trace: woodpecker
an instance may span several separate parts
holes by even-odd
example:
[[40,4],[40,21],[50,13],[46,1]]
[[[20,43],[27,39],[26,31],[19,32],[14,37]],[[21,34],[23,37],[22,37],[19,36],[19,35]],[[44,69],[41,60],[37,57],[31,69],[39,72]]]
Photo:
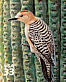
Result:
[[27,10],[23,10],[19,12],[18,12],[16,16],[14,17],[16,18],[9,18],[9,20],[17,20],[23,22],[24,22],[25,26],[25,33],[26,39],[30,47],[31,52],[32,52],[33,54],[34,52],[37,57],[42,67],[43,74],[45,79],[46,79],[47,82],[51,82],[52,78],[51,74],[52,76],[51,66],[54,65],[55,65],[55,48],[54,39],[52,35],[51,31],[49,27],[44,21],[39,18],[34,16],[33,13]]

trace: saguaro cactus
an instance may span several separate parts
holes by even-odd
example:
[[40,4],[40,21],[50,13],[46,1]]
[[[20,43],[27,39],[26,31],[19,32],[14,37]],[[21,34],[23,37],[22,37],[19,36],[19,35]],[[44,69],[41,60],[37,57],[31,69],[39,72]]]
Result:
[[[1,50],[2,46],[1,47],[2,43],[2,34],[1,21],[1,14],[3,13],[0,12],[0,79],[1,77],[0,82],[2,78],[2,56],[3,54]],[[1,5],[2,1],[0,0],[0,11],[2,11],[1,9]]]
[[[41,0],[35,0],[35,14],[37,17],[41,17],[41,19],[44,19],[43,15],[42,12],[43,14],[42,2]],[[39,5],[40,5],[40,6],[39,7]]]
[[[21,40],[20,37],[21,39],[20,34],[20,22],[16,21],[11,21],[11,40],[12,54],[12,60],[14,67],[14,82],[21,82],[22,80],[22,62],[21,57],[22,59],[21,54],[22,54],[21,51],[21,42],[20,44]],[[10,8],[11,12],[10,10],[11,16],[12,17],[14,17],[20,10],[20,6],[21,8],[20,4],[21,6],[20,0],[10,0],[10,6],[11,10]]]
[[[22,46],[23,56],[23,60],[24,70],[25,78],[25,82],[36,82],[35,76],[35,72],[34,61],[34,54],[30,53],[30,50],[28,46],[29,46],[26,40],[25,35],[24,28],[25,30],[24,25],[22,22],[21,26],[21,30],[22,40],[22,44],[26,44]],[[27,9],[25,10],[29,10],[33,12],[33,0],[23,0],[22,4],[23,2],[22,9],[22,10]]]
[[2,80],[4,81],[4,55],[3,48],[4,50],[3,45],[3,4],[4,0],[0,0],[0,61],[2,69],[1,72],[2,70],[2,77],[3,79]]
[[65,0],[61,0],[61,52],[60,65],[60,82],[65,82],[66,80],[66,71],[65,73],[66,67],[66,63],[65,65],[66,61],[66,22],[65,24],[66,20],[66,1]]
[[48,19],[48,0],[42,0],[42,9],[43,13],[42,11],[43,16],[43,20],[48,24],[49,19],[48,21],[49,17]]
[[59,82],[59,75],[60,71],[59,68],[59,64],[60,60],[59,62],[60,58],[60,33],[59,35],[60,31],[59,33],[60,24],[59,21],[60,23],[59,18],[59,11],[60,13],[59,8],[59,0],[48,0],[48,6],[49,10],[48,8],[49,12],[49,26],[52,31],[53,35],[54,35],[55,45],[56,49],[55,47],[56,55],[56,66],[55,66],[52,68],[53,70],[52,69],[54,77],[54,81],[52,82]]
[[[5,69],[4,69],[6,73],[6,81],[12,81],[12,79],[9,73],[10,73],[10,66],[9,68],[8,63],[10,65],[12,63],[11,60],[11,47],[10,43],[11,45],[10,41],[11,43],[10,38],[10,29],[11,31],[10,26],[10,22],[8,22],[8,18],[10,17],[10,0],[8,1],[9,0],[4,0],[4,6],[3,4],[4,9],[3,13],[4,19],[3,24],[4,22],[3,31],[3,36],[4,50],[4,59],[5,57],[4,67]],[[6,70],[7,69],[8,71],[8,75],[6,71]]]

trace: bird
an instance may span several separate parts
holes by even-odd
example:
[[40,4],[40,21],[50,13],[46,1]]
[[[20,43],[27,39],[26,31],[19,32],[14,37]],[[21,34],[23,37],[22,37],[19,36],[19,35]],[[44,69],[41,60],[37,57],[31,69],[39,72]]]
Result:
[[41,65],[43,74],[45,79],[47,82],[51,82],[52,78],[52,75],[51,66],[54,66],[55,64],[55,45],[53,36],[51,31],[48,25],[40,18],[35,16],[31,11],[27,10],[22,10],[21,12],[20,10],[14,18],[9,18],[8,21],[15,20],[19,21],[24,22],[25,26],[25,32],[26,40],[28,43],[30,47],[31,52],[34,53],[36,53],[34,54],[38,57],[37,58],[39,61]]

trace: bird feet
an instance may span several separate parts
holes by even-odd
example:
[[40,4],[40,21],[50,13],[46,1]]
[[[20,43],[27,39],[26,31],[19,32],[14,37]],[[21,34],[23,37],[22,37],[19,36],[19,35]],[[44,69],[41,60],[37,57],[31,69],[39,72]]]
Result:
[[31,47],[27,44],[22,43],[21,46],[24,46]]

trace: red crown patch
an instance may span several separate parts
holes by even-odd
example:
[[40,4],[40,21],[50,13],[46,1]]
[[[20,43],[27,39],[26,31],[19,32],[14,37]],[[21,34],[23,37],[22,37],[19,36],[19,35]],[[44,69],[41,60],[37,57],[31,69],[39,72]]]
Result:
[[20,13],[25,12],[29,12],[26,10],[22,10],[24,11],[20,11]]

